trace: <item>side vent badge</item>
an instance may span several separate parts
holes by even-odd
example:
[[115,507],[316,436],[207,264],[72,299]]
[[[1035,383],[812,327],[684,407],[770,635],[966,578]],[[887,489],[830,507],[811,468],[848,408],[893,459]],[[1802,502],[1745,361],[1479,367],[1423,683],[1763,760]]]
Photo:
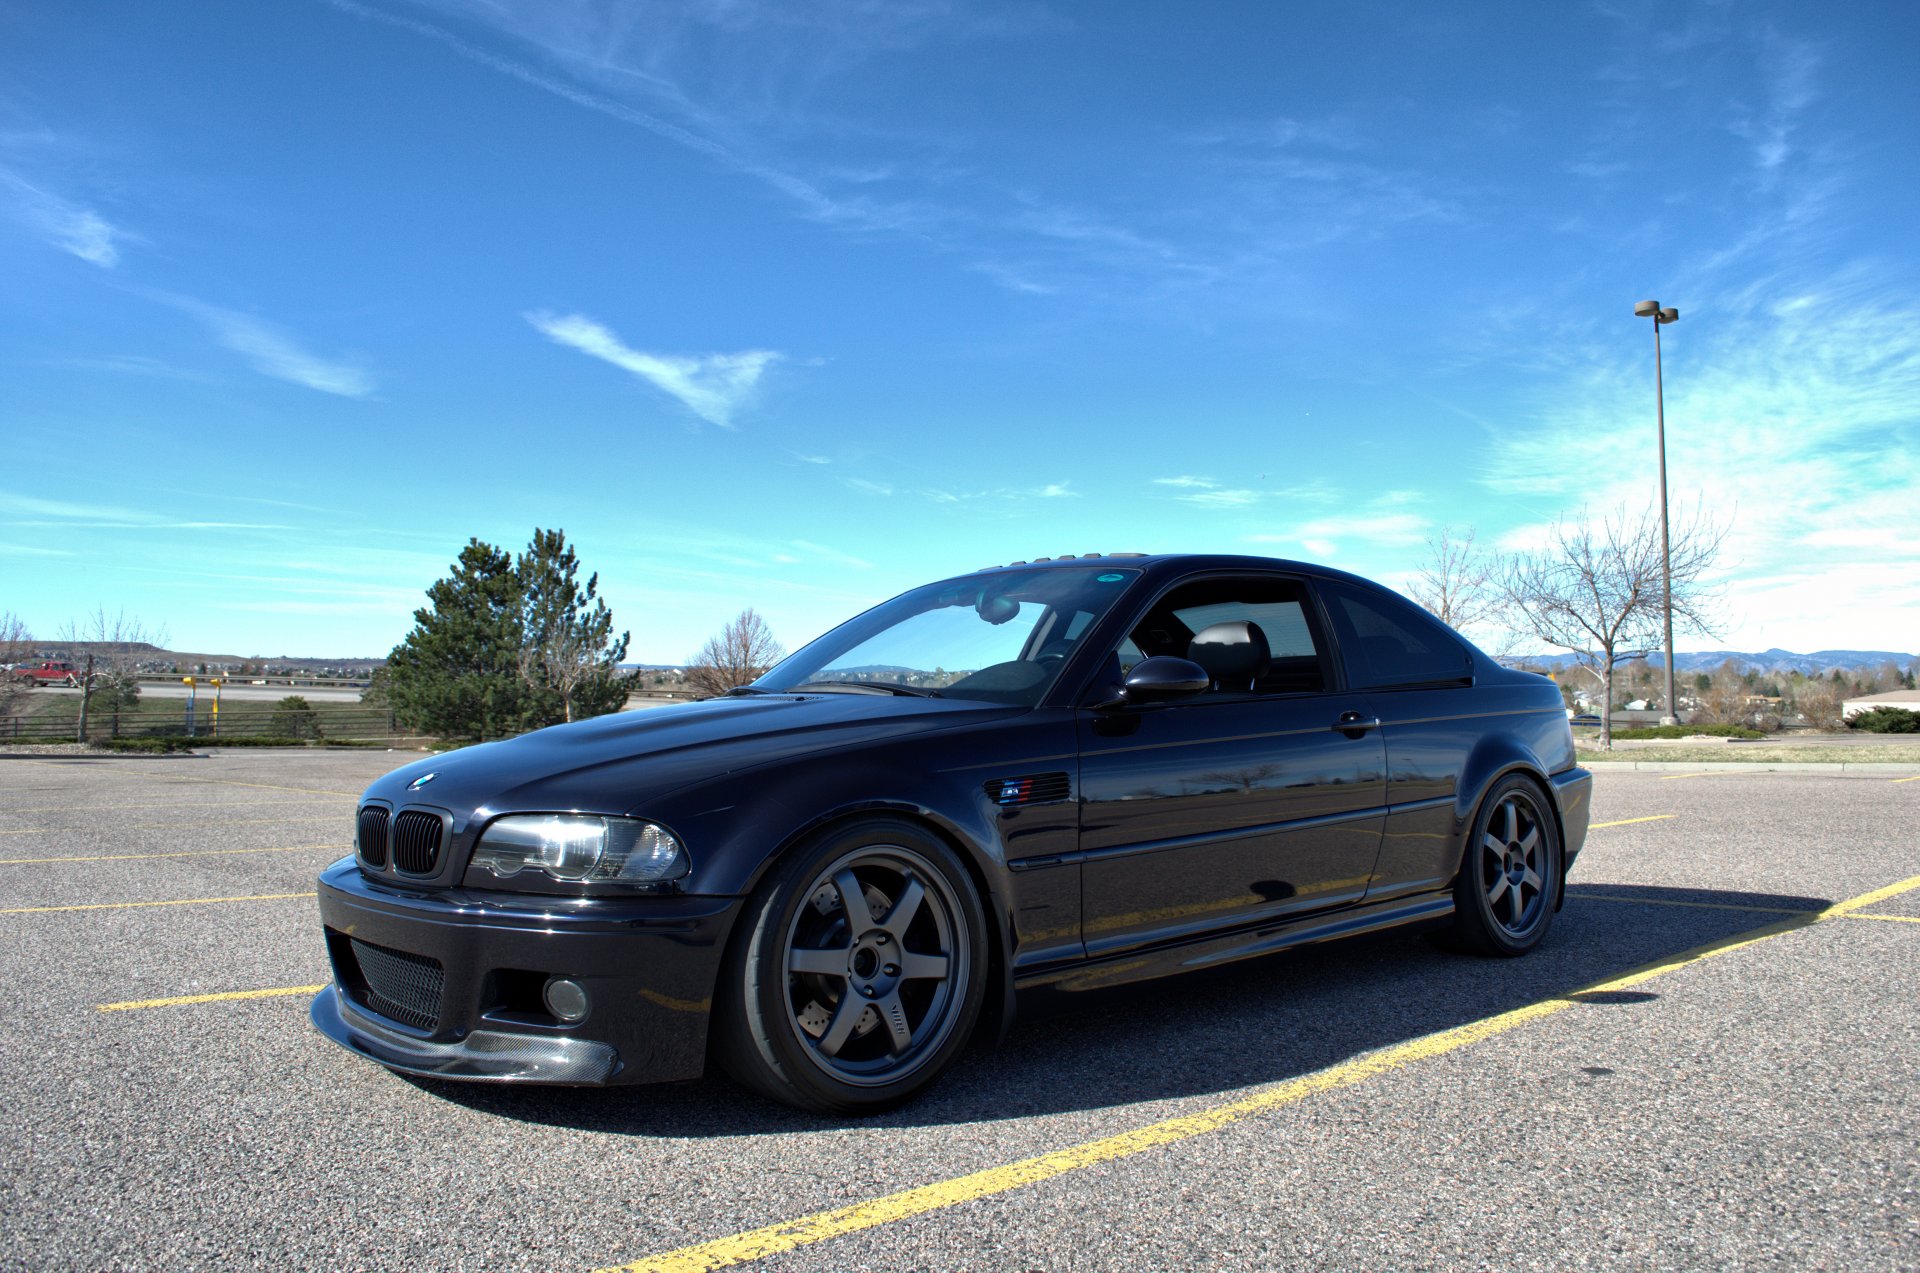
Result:
[[985,785],[986,792],[993,801],[1004,808],[1063,801],[1069,797],[1071,790],[1070,778],[1064,771],[988,781]]

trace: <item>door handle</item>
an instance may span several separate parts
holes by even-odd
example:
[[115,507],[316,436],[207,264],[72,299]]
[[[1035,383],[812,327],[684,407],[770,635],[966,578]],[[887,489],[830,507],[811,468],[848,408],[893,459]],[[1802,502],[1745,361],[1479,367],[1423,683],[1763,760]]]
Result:
[[1383,724],[1378,717],[1362,717],[1360,713],[1350,711],[1342,714],[1338,722],[1329,727],[1335,731],[1347,733],[1356,733],[1379,728]]

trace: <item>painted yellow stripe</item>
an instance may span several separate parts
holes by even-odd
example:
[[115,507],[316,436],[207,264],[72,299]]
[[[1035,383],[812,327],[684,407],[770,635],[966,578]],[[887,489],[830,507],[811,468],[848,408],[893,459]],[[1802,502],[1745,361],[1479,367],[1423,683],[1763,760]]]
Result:
[[[1662,775],[1659,780],[1666,781],[1700,777],[1731,776],[1739,774],[1743,771],[1735,769],[1722,769],[1724,770],[1694,772]],[[1761,772],[1758,770],[1749,770],[1748,772]]]
[[314,849],[349,849],[351,844],[315,844],[295,846],[186,851],[160,853],[6,859],[0,859],[0,866],[14,865],[159,859],[222,855],[293,852]]
[[1895,784],[1920,781],[1920,775],[1913,776],[1900,778],[1890,780]]
[[111,910],[135,908],[263,901],[316,897],[316,892],[310,892],[226,897],[216,897],[55,906],[44,906],[0,909],[0,914],[20,914]]
[[[42,806],[15,808],[0,807],[0,816],[54,813],[87,813],[129,809],[259,807],[271,800],[273,805],[299,803],[299,800],[281,797],[223,800],[208,799],[187,801],[148,801],[108,804]],[[346,797],[328,794],[311,797],[317,801],[336,802]]]
[[1847,915],[1888,899],[1920,888],[1920,874],[1836,904],[1822,913],[1826,916]]
[[1238,1101],[1010,1164],[613,1266],[599,1273],[702,1273],[754,1261],[837,1237],[1017,1189],[1096,1164],[1116,1160],[1199,1136],[1323,1093],[1355,1085],[1421,1060],[1449,1053],[1576,1006],[1579,996],[1630,988],[1678,969],[1800,929],[1920,885],[1920,876],[1818,912],[1797,913],[1763,926],[1684,951],[1575,992],[1417,1039],[1261,1090]]
[[1591,824],[1589,830],[1650,822],[1654,821],[1672,819],[1679,815],[1671,814],[1653,815]]
[[1568,899],[1574,901],[1602,901],[1745,912],[1789,914],[1820,914],[1816,908],[1805,908],[1688,901],[1684,900],[1583,892],[1568,892]]
[[272,988],[121,1002],[96,1005],[97,1010],[103,1012],[127,1011],[225,1001],[247,1000],[289,996],[315,994],[325,988],[324,983],[319,985]]
[[[127,778],[152,782],[221,785],[257,789],[295,792],[310,796],[356,797],[362,793],[297,787],[280,784],[266,784],[227,779],[202,778],[129,770],[122,770],[121,775]],[[64,768],[75,762],[69,761],[43,760],[29,760],[22,763]],[[74,759],[84,761],[87,757],[79,756]]]
[[[304,822],[309,818],[333,818],[332,810],[307,814],[287,814],[282,818],[231,818],[225,822],[207,822],[200,820],[193,822],[126,822],[110,829],[118,831],[216,831],[224,826],[274,826],[288,822]],[[85,828],[49,828],[45,826],[32,826],[8,831],[0,831],[0,835],[61,835]]]
[[1920,916],[1889,915],[1879,914],[1852,913],[1844,917],[1850,919],[1916,923],[1920,923]]

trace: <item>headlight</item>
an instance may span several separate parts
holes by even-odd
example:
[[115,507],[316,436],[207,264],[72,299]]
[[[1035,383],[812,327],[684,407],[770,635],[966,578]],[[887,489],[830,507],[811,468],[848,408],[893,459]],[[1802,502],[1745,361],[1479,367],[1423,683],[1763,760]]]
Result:
[[651,883],[682,877],[690,870],[687,856],[677,839],[663,827],[634,819],[542,814],[502,816],[488,825],[473,853],[470,868],[505,880],[530,869],[560,883]]

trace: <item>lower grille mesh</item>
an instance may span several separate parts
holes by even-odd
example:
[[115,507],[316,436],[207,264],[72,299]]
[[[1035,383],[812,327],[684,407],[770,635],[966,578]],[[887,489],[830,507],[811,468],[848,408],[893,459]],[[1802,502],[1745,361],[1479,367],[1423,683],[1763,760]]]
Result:
[[366,989],[367,1006],[389,1018],[420,1029],[432,1029],[439,1021],[444,977],[442,965],[435,959],[393,950],[351,938],[351,946]]

